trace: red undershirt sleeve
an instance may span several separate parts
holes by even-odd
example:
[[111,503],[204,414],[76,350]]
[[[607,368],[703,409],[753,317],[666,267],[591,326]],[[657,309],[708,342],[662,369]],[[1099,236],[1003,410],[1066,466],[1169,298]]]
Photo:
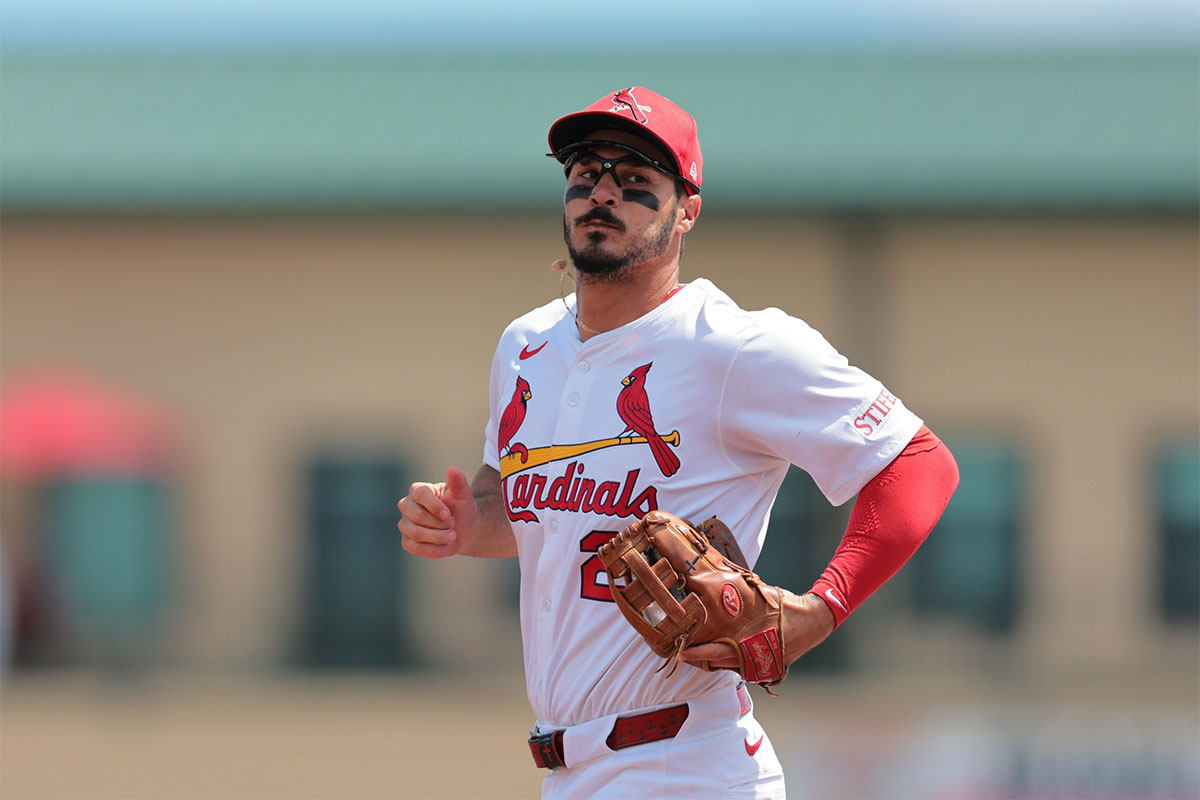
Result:
[[835,618],[835,628],[909,560],[940,518],[959,481],[958,467],[948,447],[923,425],[904,450],[883,470],[862,488],[854,505],[846,531],[828,566],[810,590],[828,605]]

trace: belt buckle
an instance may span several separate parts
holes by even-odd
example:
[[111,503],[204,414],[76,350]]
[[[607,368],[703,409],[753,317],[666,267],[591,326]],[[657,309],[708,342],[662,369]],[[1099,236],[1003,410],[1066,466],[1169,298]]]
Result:
[[737,683],[736,692],[739,702],[739,718],[744,717],[752,710],[753,706],[749,692],[746,683],[744,681]]
[[528,743],[536,765],[540,768],[556,769],[565,767],[563,752],[563,730],[559,730],[539,735],[532,730]]

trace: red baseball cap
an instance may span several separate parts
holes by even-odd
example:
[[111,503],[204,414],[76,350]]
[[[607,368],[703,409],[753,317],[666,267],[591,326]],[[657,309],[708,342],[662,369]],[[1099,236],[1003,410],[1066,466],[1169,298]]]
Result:
[[685,184],[689,195],[699,194],[702,181],[702,158],[695,119],[669,99],[644,87],[634,86],[606,95],[581,111],[563,116],[551,126],[548,137],[551,155],[563,161],[557,154],[568,146],[584,140],[590,134],[605,127],[631,132],[655,142],[674,159],[675,170]]

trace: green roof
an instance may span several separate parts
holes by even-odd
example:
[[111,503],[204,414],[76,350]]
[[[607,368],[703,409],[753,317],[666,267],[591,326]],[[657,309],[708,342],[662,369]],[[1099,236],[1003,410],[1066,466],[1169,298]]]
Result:
[[380,55],[277,53],[262,57],[205,55],[9,57],[0,60],[0,207],[7,211],[120,210],[257,210],[545,207],[559,201],[562,175],[546,154],[545,131],[554,119],[622,86],[641,83],[669,96],[698,118],[705,161],[705,202],[744,208],[774,206],[833,209],[976,208],[1194,208],[1200,199],[1200,65],[1196,52],[1038,54],[1034,53],[960,54],[837,53],[716,59],[621,57],[616,65],[587,54],[564,65],[562,56]]

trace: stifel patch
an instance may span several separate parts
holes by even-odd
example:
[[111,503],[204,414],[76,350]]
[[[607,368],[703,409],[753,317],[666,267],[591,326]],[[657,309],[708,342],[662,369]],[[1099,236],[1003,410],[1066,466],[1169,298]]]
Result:
[[863,413],[853,419],[853,428],[863,432],[866,437],[872,436],[882,424],[898,400],[885,389],[881,391]]

